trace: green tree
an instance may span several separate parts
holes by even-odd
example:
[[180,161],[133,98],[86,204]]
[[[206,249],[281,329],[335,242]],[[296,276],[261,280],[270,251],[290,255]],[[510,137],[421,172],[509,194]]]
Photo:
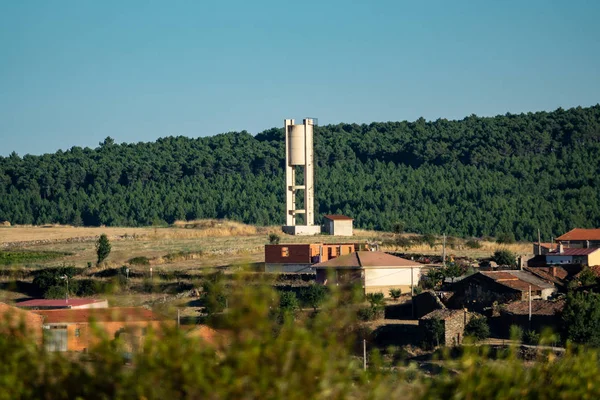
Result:
[[441,319],[437,318],[430,318],[423,326],[423,334],[424,344],[423,342],[425,348],[431,348],[445,344],[445,330],[444,323]]
[[471,318],[465,327],[465,331],[464,332],[465,336],[469,336],[474,338],[478,340],[483,340],[488,338],[490,334],[490,329],[486,319],[483,315],[482,317],[475,317]]
[[492,260],[495,261],[498,265],[505,266],[514,266],[516,261],[516,257],[515,254],[508,250],[502,249],[504,250],[496,250],[493,255]]
[[295,293],[290,291],[280,293],[279,306],[279,310],[281,318],[288,316],[295,318],[300,308],[299,302],[297,297]]
[[109,240],[106,234],[101,234],[96,244],[97,262],[97,264],[99,264],[105,260],[109,255],[111,251],[111,245]]
[[303,289],[302,294],[303,300],[309,305],[316,311],[319,306],[324,302],[327,296],[327,290],[325,286],[318,284],[311,284],[311,285]]
[[466,269],[464,268],[460,265],[454,262],[449,262],[445,268],[444,268],[442,274],[443,272],[444,277],[453,279],[452,280],[453,283],[456,278],[460,277],[466,273]]
[[588,344],[595,347],[600,347],[600,295],[592,292],[570,292],[567,296],[566,303],[562,314],[563,326],[565,330],[565,337],[575,343],[584,344]]

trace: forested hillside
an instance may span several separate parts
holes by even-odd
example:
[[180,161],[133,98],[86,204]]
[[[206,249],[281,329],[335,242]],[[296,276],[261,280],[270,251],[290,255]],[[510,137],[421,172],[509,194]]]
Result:
[[[367,125],[343,124],[317,127],[315,134],[316,158],[316,197],[318,214],[341,213],[355,217],[356,227],[389,230],[397,222],[402,222],[407,231],[468,236],[494,235],[511,232],[519,239],[534,239],[538,226],[546,239],[575,227],[600,227],[600,105],[591,107],[485,118],[471,116],[459,121],[449,120],[376,123]],[[58,223],[80,225],[145,225],[182,219],[225,218],[256,224],[281,224],[284,220],[284,150],[283,129],[271,129],[254,136],[246,132],[222,134],[205,138],[168,137],[152,143],[117,144],[109,137],[95,149],[74,147],[54,154],[0,157],[0,218],[18,224]]]

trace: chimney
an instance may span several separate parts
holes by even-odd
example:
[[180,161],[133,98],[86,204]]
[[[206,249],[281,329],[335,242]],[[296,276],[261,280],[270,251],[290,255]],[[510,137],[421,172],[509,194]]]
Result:
[[563,252],[564,254],[564,247],[562,243],[563,242],[559,242],[558,247],[558,253],[562,254]]
[[552,267],[551,268],[551,273],[552,277],[556,277],[556,267],[554,266]]

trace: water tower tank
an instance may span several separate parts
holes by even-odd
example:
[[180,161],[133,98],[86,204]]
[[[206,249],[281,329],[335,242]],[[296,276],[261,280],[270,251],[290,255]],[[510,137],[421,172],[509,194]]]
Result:
[[305,129],[304,125],[291,125],[289,135],[289,162],[291,166],[304,165],[306,161],[305,134]]

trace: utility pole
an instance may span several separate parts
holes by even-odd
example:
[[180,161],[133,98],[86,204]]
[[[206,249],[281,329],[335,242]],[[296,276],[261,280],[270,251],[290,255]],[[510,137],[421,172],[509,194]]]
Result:
[[446,267],[446,236],[444,232],[443,237],[443,253],[442,255],[443,267]]
[[538,255],[541,255],[541,237],[540,230],[538,227]]
[[413,267],[410,268],[411,274],[411,302],[412,316],[414,319],[414,274]]
[[366,371],[367,365],[367,361],[366,344],[366,339],[363,339],[363,370]]
[[60,279],[64,279],[66,282],[66,289],[65,298],[65,302],[68,303],[68,295],[69,291],[68,284],[68,276],[66,274],[62,276],[61,275]]
[[532,300],[531,285],[529,285],[529,314],[528,312],[529,328],[531,329],[532,310]]
[[180,325],[180,310],[181,309],[177,308],[177,326],[179,329]]

